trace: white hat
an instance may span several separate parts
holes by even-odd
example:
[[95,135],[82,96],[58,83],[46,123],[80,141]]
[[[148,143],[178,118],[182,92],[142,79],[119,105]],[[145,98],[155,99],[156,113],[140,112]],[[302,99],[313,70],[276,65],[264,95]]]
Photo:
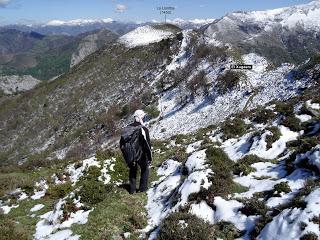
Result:
[[143,118],[145,117],[146,113],[142,110],[138,109],[140,110],[136,110],[133,115],[133,116],[135,120],[136,121],[141,123],[142,125],[143,123]]

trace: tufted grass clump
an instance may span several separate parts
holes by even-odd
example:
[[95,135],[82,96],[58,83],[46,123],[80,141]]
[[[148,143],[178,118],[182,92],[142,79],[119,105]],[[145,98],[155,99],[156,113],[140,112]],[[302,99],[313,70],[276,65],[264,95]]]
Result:
[[110,185],[106,185],[102,182],[97,180],[86,180],[82,182],[82,186],[80,190],[77,194],[81,197],[81,201],[89,205],[96,204],[103,201],[106,197],[108,193],[112,190],[112,186]]
[[184,239],[202,240],[213,239],[213,235],[214,233],[213,229],[210,224],[199,218],[195,216],[188,213],[177,212],[172,214],[164,220],[162,222],[160,226],[159,240],[186,240]]
[[245,123],[242,119],[238,118],[235,118],[231,120],[229,119],[223,122],[221,126],[221,130],[223,133],[223,137],[226,141],[226,139],[240,137],[245,134],[249,126],[245,124]]
[[270,127],[266,129],[268,130],[272,133],[271,135],[267,135],[266,137],[267,149],[270,149],[271,148],[273,143],[280,139],[281,135],[281,133],[278,127],[274,126]]
[[29,237],[27,231],[21,225],[14,221],[10,219],[6,216],[5,215],[0,213],[0,232],[1,234],[0,239],[3,240],[10,240],[14,239],[21,240],[25,240],[29,239]]
[[247,175],[251,173],[256,171],[256,169],[251,166],[253,164],[258,162],[262,162],[266,160],[264,160],[255,155],[248,155],[243,158],[239,160],[234,164],[233,169],[233,174],[238,175]]
[[283,125],[287,127],[292,131],[293,131],[297,132],[301,130],[300,120],[294,116],[287,116],[282,122]]
[[46,194],[48,196],[51,198],[55,199],[58,198],[62,198],[66,196],[68,194],[73,190],[72,184],[69,182],[64,183],[55,185],[51,185],[48,190]]
[[264,202],[259,200],[256,198],[252,198],[248,199],[244,199],[243,201],[244,205],[239,211],[247,216],[257,215],[261,215],[263,216],[267,213],[268,209]]
[[244,234],[238,229],[237,229],[233,223],[223,221],[214,225],[214,239],[236,239],[242,236]]
[[287,193],[291,192],[291,189],[289,185],[288,186],[288,182],[283,182],[276,184],[274,187],[274,191],[276,194],[276,196],[280,196],[280,193]]

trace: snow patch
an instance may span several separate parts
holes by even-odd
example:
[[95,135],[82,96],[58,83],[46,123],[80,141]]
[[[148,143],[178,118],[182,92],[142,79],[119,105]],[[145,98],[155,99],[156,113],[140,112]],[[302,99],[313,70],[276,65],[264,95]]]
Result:
[[198,217],[206,221],[211,224],[214,224],[214,213],[213,209],[209,206],[208,205],[205,201],[202,201],[198,204],[192,204],[190,208],[189,213],[193,214]]
[[31,212],[35,212],[40,210],[44,207],[46,207],[42,204],[38,204],[36,205],[30,209]]
[[151,26],[141,26],[143,27],[139,27],[132,31],[126,34],[119,38],[119,42],[125,44],[127,47],[132,48],[134,47],[148,45],[148,44],[158,42],[162,40],[170,37],[173,36],[173,32],[157,29]]
[[46,180],[43,180],[43,179],[38,182],[36,182],[35,186],[37,190],[34,191],[34,195],[31,196],[31,199],[36,200],[41,198],[45,196],[46,192],[49,187],[46,181]]
[[312,103],[311,99],[310,101],[309,99],[306,103],[307,107],[308,107],[315,110],[320,110],[320,104],[318,103]]
[[298,115],[296,113],[295,117],[296,115],[296,119],[297,117],[302,123],[305,122],[306,122],[312,119],[312,116],[306,114]]
[[10,209],[17,208],[19,207],[19,205],[13,205],[11,206],[1,206],[0,208],[2,209],[3,213],[3,214],[7,214],[12,210]]
[[71,213],[68,219],[66,221],[63,217],[63,208],[65,203],[65,199],[60,199],[56,205],[55,204],[54,210],[48,212],[40,216],[41,220],[36,224],[36,232],[34,235],[35,240],[52,239],[79,239],[79,235],[72,235],[72,231],[67,228],[70,228],[72,224],[83,224],[87,223],[89,214],[92,210],[85,211],[83,210],[79,210],[75,213]]
[[[269,239],[273,240],[282,239],[287,239],[289,240],[298,239],[307,233],[311,232],[320,237],[319,225],[312,222],[313,217],[320,215],[320,210],[319,206],[320,202],[320,189],[317,189],[310,194],[304,199],[307,203],[307,207],[304,209],[296,208],[283,210],[280,214],[273,218],[273,220],[265,226],[258,238],[259,239]],[[302,230],[301,227],[301,223],[305,223],[306,227]]]
[[92,166],[96,166],[100,168],[100,162],[96,160],[96,158],[95,156],[91,157],[91,158],[83,160],[82,164],[83,165],[77,168],[75,163],[68,166],[66,170],[70,175],[70,179],[73,184],[75,184],[88,168]]

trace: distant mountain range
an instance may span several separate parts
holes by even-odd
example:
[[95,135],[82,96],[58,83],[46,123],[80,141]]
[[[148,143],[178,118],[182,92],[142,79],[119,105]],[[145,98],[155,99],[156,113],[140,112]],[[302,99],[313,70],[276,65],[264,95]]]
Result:
[[[87,32],[101,29],[105,28],[118,34],[122,35],[140,26],[148,25],[156,23],[160,23],[158,21],[142,22],[126,22],[116,21],[109,18],[107,19],[79,19],[67,21],[57,20],[52,20],[45,24],[25,25],[8,25],[0,27],[0,29],[15,29],[20,31],[29,32],[33,31],[45,35],[70,35],[75,36],[79,34]],[[184,29],[189,28],[197,28],[214,21],[214,19],[203,19],[185,20],[176,18],[178,19],[168,20],[168,23],[174,24]]]
[[[96,20],[90,19],[79,19],[68,21],[54,20],[42,25],[10,25],[0,27],[0,75],[4,76],[11,75],[30,75],[35,78],[42,80],[47,80],[69,71],[70,66],[77,65],[83,58],[104,46],[106,44],[113,42],[117,38],[139,27],[149,25],[154,25],[158,22],[146,23],[120,22],[109,19]],[[213,21],[212,19],[204,20],[197,19],[191,20],[176,19],[169,22],[185,29],[192,28],[190,29],[198,28]]]

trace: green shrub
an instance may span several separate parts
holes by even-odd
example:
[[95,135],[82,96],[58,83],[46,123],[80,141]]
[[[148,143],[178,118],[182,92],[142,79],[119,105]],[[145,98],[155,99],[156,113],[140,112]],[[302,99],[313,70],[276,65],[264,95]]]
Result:
[[214,239],[236,239],[240,237],[240,236],[244,234],[234,226],[234,224],[227,222],[222,221],[214,225]]
[[271,148],[273,143],[278,140],[280,139],[281,135],[281,133],[278,127],[274,126],[270,127],[266,129],[268,130],[273,134],[271,135],[267,135],[266,137],[267,149],[270,149]]
[[158,106],[152,105],[148,106],[145,110],[145,111],[147,114],[147,115],[151,117],[151,119],[157,118],[160,114],[160,112],[157,107]]
[[291,153],[288,157],[288,158],[285,159],[285,169],[289,175],[291,173],[295,170],[295,162],[294,164],[297,155],[297,151],[296,153],[295,151]]
[[14,240],[12,239],[21,240],[25,240],[29,239],[29,237],[26,230],[16,225],[19,225],[12,220],[0,213],[0,232],[1,234],[0,239],[3,240]]
[[128,115],[130,112],[130,108],[128,104],[126,104],[122,106],[121,111],[119,114],[120,119],[121,118],[125,118],[124,117],[128,116]]
[[[213,183],[208,189],[204,189],[199,193],[201,198],[204,200],[213,199],[214,196],[220,196],[224,197],[232,193],[240,191],[245,191],[245,188],[233,182],[233,177],[231,173],[233,166],[234,162],[230,160],[226,153],[221,149],[210,146],[206,151],[207,163],[213,171],[212,177],[211,175],[209,179]],[[207,202],[210,204],[210,201]]]
[[175,144],[182,144],[186,141],[184,140],[187,139],[187,136],[183,134],[178,134],[173,137],[171,138],[175,140]]
[[81,198],[81,201],[90,205],[92,204],[96,204],[103,201],[106,197],[108,193],[112,190],[112,185],[104,185],[104,183],[100,181],[96,180],[85,180],[81,182],[81,186],[82,186],[79,192],[78,193]]
[[247,216],[258,215],[265,216],[268,210],[268,209],[264,202],[259,200],[255,198],[252,198],[248,199],[243,199],[244,206],[243,207],[239,209],[239,211]]
[[128,220],[130,224],[135,228],[133,229],[142,229],[147,225],[147,221],[146,216],[141,213],[136,213],[138,212],[134,213],[131,216],[130,215]]
[[256,169],[250,166],[253,164],[258,162],[262,162],[266,160],[264,160],[255,155],[248,155],[243,158],[238,160],[234,165],[233,168],[233,172],[235,175],[239,175],[242,173],[243,175],[247,175],[251,173],[256,171]]
[[[100,161],[113,158],[116,160],[113,162],[114,166],[114,168],[113,166],[114,171],[109,171],[109,175],[111,176],[111,181],[114,182],[124,182],[128,180],[129,172],[128,167],[123,158],[120,150],[118,151],[107,149],[108,150],[101,151],[97,151],[97,159]],[[101,172],[99,168],[95,167],[95,174],[96,180],[101,174]]]
[[207,148],[214,145],[220,146],[218,144],[220,143],[216,142],[212,142],[212,140],[207,136],[206,135],[203,139],[203,141],[201,143],[201,147],[202,149]]
[[264,227],[274,219],[272,217],[268,215],[263,215],[265,216],[261,216],[255,223],[254,229],[251,231],[249,235],[250,235],[251,239],[257,239],[257,238]]
[[299,112],[301,114],[305,114],[313,116],[313,113],[307,108],[306,104],[303,104]]
[[27,161],[24,162],[21,166],[22,169],[29,170],[34,170],[39,168],[40,167],[46,167],[51,164],[50,160],[47,160],[48,153],[46,152],[39,152],[41,153],[36,153],[27,157]]
[[68,198],[65,203],[63,207],[63,221],[68,220],[69,216],[70,218],[71,213],[74,213],[78,211],[79,209],[74,202],[73,199],[69,198]]
[[108,149],[104,150],[100,149],[96,151],[96,156],[97,160],[101,162],[101,161],[109,159],[115,156],[115,154],[112,150]]
[[301,153],[305,153],[309,151],[319,143],[319,137],[315,136],[312,137],[308,136],[302,136],[295,140],[291,141],[286,143],[287,147],[292,148],[294,148],[297,152]]
[[218,91],[223,94],[229,91],[235,87],[240,81],[241,77],[241,74],[237,72],[230,70],[228,70],[225,74],[221,75],[219,75],[216,81],[217,84],[216,85]]
[[305,234],[299,239],[302,240],[317,240],[319,239],[317,235],[318,234],[316,234],[312,232],[309,232]]
[[33,192],[34,184],[34,179],[30,176],[26,174],[20,174],[11,175],[2,174],[4,175],[0,175],[0,197],[4,195],[8,192],[12,191],[18,188],[20,188],[24,190],[25,192],[29,193]]
[[204,140],[202,139],[209,137],[206,134],[215,129],[216,129],[216,126],[214,125],[209,125],[209,126],[202,128],[200,128],[196,131],[195,136],[196,140]]
[[166,146],[167,142],[166,142],[159,140],[152,139],[152,142],[151,143],[154,149],[158,149],[162,152],[167,150]]
[[73,190],[72,185],[70,182],[65,182],[67,183],[52,185],[50,186],[46,194],[52,198],[62,198],[66,196],[68,194]]
[[284,204],[279,206],[275,209],[274,210],[273,215],[277,215],[278,213],[284,209],[291,208],[298,208],[305,209],[307,205],[305,198],[307,196],[313,191],[320,186],[320,180],[318,179],[307,179],[305,183],[303,188],[301,188],[301,189],[290,202]]
[[309,60],[308,62],[299,67],[299,69],[301,72],[305,72],[310,69],[312,69],[315,65],[320,63],[320,54],[316,53],[318,54],[313,55]]
[[314,216],[311,221],[314,223],[319,225],[320,227],[320,215],[316,216]]
[[222,149],[214,147],[209,147],[206,151],[207,162],[211,167],[214,172],[218,171],[223,170],[225,173],[229,171],[230,172],[233,165],[233,161],[230,160],[228,156]]
[[274,191],[278,193],[277,194],[276,196],[280,196],[279,194],[282,192],[287,193],[291,192],[291,190],[288,184],[288,182],[283,182],[276,184],[274,187]]
[[294,104],[290,102],[277,102],[275,109],[275,111],[285,116],[294,116]]
[[188,156],[188,154],[186,152],[186,148],[184,147],[180,148],[179,148],[175,151],[174,158],[175,160],[179,162],[183,162],[187,160]]
[[248,127],[241,118],[235,118],[231,120],[230,119],[223,122],[221,126],[221,129],[224,135],[223,136],[224,139],[234,138],[236,137],[240,137],[245,134]]
[[195,51],[194,50],[194,55],[195,59],[201,59],[207,57],[209,55],[211,47],[206,44],[202,44],[204,43],[197,45]]
[[255,111],[255,112],[253,120],[254,121],[260,124],[265,124],[274,119],[276,115],[272,110],[268,109],[266,109],[261,107],[256,110]]
[[188,239],[199,240],[205,240],[213,238],[213,229],[208,223],[201,219],[193,215],[186,213],[176,212],[178,213],[173,213],[165,219],[163,221],[160,226],[159,240],[184,240]]
[[292,131],[296,131],[297,132],[301,130],[300,122],[299,118],[298,120],[295,116],[287,116],[282,122],[283,125],[287,127]]
[[193,77],[187,84],[187,89],[191,92],[192,96],[199,95],[204,94],[202,95],[207,95],[209,90],[210,85],[208,82],[205,71],[201,71]]
[[129,171],[128,167],[125,162],[125,161],[122,156],[122,153],[119,151],[115,151],[114,154],[115,161],[113,163],[114,165],[113,170],[115,171],[109,171],[109,175],[111,176],[111,181],[113,182],[122,183],[128,180]]
[[101,175],[101,169],[99,167],[95,166],[90,166],[85,172],[83,178],[87,180],[98,180],[98,179]]
[[213,173],[215,174],[210,178],[210,180],[212,183],[208,189],[206,194],[204,194],[210,197],[208,198],[213,198],[211,197],[216,196],[227,197],[227,196],[235,191],[238,191],[238,188],[235,188],[236,185],[231,178],[228,173],[224,174],[221,172],[217,173]]
[[231,193],[241,193],[246,192],[250,189],[249,188],[238,183],[233,183],[231,187]]

